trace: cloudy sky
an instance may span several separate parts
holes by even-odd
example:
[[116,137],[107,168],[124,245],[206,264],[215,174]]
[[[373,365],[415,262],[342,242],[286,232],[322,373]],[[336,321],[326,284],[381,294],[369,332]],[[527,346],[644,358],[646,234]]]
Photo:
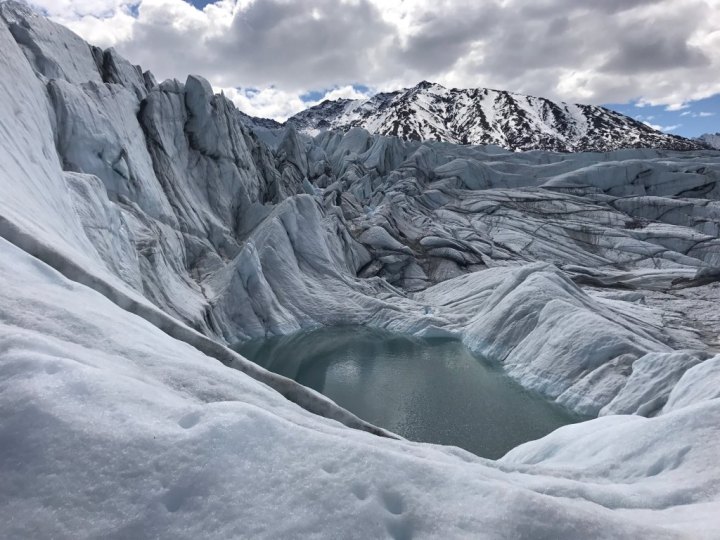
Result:
[[490,87],[575,102],[609,105],[667,131],[687,135],[720,130],[720,0],[217,0],[29,0],[59,22],[67,25],[93,44],[114,47],[131,61],[151,70],[161,79],[195,73],[205,76],[249,114],[283,119],[322,98],[359,97],[378,91],[399,89],[426,79],[450,87]]

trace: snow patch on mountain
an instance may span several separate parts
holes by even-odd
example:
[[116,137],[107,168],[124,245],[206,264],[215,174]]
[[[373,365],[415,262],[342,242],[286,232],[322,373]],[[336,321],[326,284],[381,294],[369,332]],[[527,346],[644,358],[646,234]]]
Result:
[[629,117],[602,107],[554,102],[547,99],[492,89],[448,89],[438,84],[423,81],[415,87],[388,93],[381,93],[367,99],[327,101],[296,114],[287,121],[301,131],[313,135],[325,130],[346,131],[353,127],[362,127],[375,134],[396,136],[408,140],[426,141],[431,140],[460,144],[495,145],[512,150],[547,150],[563,152],[588,151],[607,151],[622,148],[659,148],[681,150],[700,149],[701,145],[683,138],[662,133]]

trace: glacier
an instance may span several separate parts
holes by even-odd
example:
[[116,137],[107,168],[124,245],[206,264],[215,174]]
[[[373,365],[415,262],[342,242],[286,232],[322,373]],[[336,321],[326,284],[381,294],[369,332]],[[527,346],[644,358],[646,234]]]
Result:
[[[0,3],[0,387],[0,511],[4,538],[151,537],[391,537],[716,538],[720,496],[716,449],[720,439],[720,318],[716,308],[720,295],[720,152],[624,149],[601,153],[510,152],[496,146],[467,146],[374,135],[359,127],[310,137],[292,127],[256,127],[200,76],[160,82],[110,49],[100,50],[20,3]],[[563,427],[492,462],[455,448],[411,442],[365,422],[315,392],[254,365],[226,346],[239,340],[341,324],[357,324],[417,335],[458,337],[472,351],[497,361],[518,383],[594,420]]]

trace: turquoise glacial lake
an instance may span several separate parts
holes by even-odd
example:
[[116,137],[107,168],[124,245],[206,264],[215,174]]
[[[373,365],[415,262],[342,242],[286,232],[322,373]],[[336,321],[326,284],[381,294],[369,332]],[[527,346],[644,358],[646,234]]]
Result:
[[426,339],[361,327],[332,327],[286,336],[255,340],[238,345],[235,349],[249,359],[271,371],[283,375],[320,392],[366,421],[394,432],[410,440],[457,446],[483,457],[497,459],[519,444],[542,437],[560,426],[579,421],[578,417],[563,408],[524,388],[507,376],[500,368],[472,355],[459,341],[450,339]]

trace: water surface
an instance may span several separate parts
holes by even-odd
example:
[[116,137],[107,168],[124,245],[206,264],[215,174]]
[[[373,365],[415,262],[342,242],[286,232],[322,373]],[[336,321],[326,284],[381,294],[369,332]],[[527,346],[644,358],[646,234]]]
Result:
[[366,421],[390,430],[412,440],[458,446],[481,456],[496,459],[521,443],[542,437],[556,428],[580,420],[566,410],[524,389],[496,367],[473,356],[458,340],[440,339],[423,339],[361,327],[333,327],[286,336],[252,341],[235,347],[241,354],[269,370],[293,379],[322,393]]

